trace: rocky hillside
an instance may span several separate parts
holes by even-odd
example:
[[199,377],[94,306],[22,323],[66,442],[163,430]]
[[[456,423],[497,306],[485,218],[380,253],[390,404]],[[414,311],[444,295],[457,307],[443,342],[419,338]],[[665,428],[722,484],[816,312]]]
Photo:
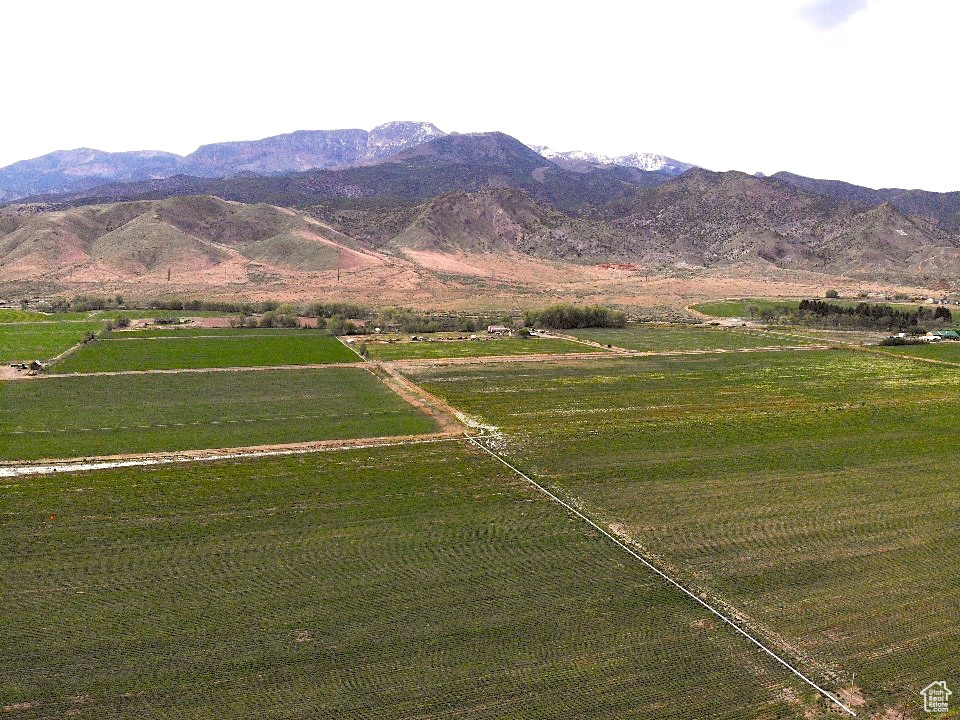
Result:
[[814,179],[786,172],[781,172],[771,176],[812,193],[845,200],[877,205],[889,203],[906,214],[920,215],[933,219],[946,231],[960,234],[960,192],[941,193],[915,189],[911,190],[891,188],[877,190],[840,181]]
[[735,263],[762,263],[781,268],[805,269],[865,276],[880,273],[887,277],[944,279],[960,270],[960,239],[924,216],[908,216],[889,203],[878,205],[862,202],[853,202],[808,192],[778,178],[760,178],[736,172],[718,173],[695,169],[660,187],[639,190],[634,196],[610,205],[607,217],[645,261],[663,264],[679,262],[706,267]]

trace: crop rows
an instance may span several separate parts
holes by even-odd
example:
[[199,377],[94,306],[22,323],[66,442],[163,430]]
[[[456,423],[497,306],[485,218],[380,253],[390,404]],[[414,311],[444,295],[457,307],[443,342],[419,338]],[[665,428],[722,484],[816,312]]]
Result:
[[169,331],[142,336],[138,333],[115,333],[84,346],[56,365],[54,370],[59,373],[83,373],[107,371],[270,366],[357,362],[360,358],[332,336],[306,331],[240,331],[226,329],[205,331],[206,335],[180,334],[188,331]]
[[460,409],[507,432],[506,452],[539,478],[622,531],[689,584],[734,607],[769,641],[779,643],[815,676],[834,688],[856,682],[874,711],[899,706],[916,710],[920,689],[934,678],[960,685],[954,654],[960,643],[957,599],[960,595],[960,489],[955,481],[956,436],[960,435],[960,370],[857,352],[813,352],[673,357],[419,370],[413,377]]
[[460,445],[350,451],[319,455],[20,479],[3,490],[7,498],[0,533],[0,573],[4,578],[4,641],[0,646],[0,705],[22,708],[13,717],[226,717],[367,719],[432,718],[726,718],[794,716],[818,702],[754,649],[606,540],[545,501],[489,458]]
[[320,440],[421,434],[437,430],[434,422],[410,406],[366,370],[359,368],[115,376],[80,376],[0,383],[0,460],[20,460],[247,446]]

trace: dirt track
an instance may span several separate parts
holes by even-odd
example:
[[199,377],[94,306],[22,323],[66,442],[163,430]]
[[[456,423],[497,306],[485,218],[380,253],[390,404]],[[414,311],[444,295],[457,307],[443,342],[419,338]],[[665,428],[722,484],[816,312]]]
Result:
[[158,465],[175,463],[293,455],[328,451],[429,443],[467,439],[466,429],[461,426],[457,432],[443,432],[412,436],[399,436],[359,439],[314,441],[310,442],[166,452],[83,457],[40,460],[21,463],[13,462],[0,462],[0,478],[9,477],[125,467]]

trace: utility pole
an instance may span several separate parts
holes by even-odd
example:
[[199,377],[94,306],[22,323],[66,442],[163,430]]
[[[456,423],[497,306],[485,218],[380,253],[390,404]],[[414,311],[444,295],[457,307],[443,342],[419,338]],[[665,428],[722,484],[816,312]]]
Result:
[[342,259],[342,252],[338,250],[338,254],[337,277],[337,283],[339,284],[340,280],[340,276]]

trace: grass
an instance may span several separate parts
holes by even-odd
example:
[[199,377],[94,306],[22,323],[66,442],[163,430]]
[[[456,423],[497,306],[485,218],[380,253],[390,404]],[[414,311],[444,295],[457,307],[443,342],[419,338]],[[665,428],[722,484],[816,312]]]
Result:
[[92,320],[97,313],[84,312],[46,313],[29,310],[9,309],[0,309],[0,324],[5,323],[30,322],[60,322]]
[[737,349],[808,344],[808,341],[783,338],[760,331],[752,331],[739,328],[719,328],[643,323],[630,325],[623,329],[585,329],[565,331],[581,339],[638,351],[669,351]]
[[915,357],[932,359],[950,362],[960,363],[960,342],[952,341],[944,341],[936,343],[927,343],[920,345],[892,346],[877,348],[892,354]]
[[209,334],[196,334],[189,330],[170,330],[140,333],[114,333],[84,346],[54,366],[53,371],[60,373],[85,373],[101,371],[158,370],[194,368],[245,367],[357,362],[360,358],[334,337],[315,332],[260,330],[244,331],[225,329],[202,331]]
[[277,337],[286,336],[300,336],[309,335],[322,336],[326,334],[316,330],[308,330],[293,328],[208,328],[184,326],[152,326],[143,329],[133,330],[120,330],[113,333],[112,337],[120,339],[132,339],[148,337],[211,337],[218,338],[228,336],[234,336],[247,337],[256,335]]
[[588,352],[600,352],[600,349],[566,340],[551,338],[495,338],[497,339],[456,340],[385,343],[371,343],[367,345],[370,359],[377,360],[425,359],[442,358],[478,357],[506,355],[558,354]]
[[58,355],[79,342],[90,332],[97,332],[104,326],[100,322],[38,322],[36,323],[0,324],[0,362],[5,363],[13,361],[28,362],[34,360],[47,360]]
[[411,407],[366,370],[358,367],[311,370],[193,373],[161,375],[81,376],[0,383],[0,460],[28,460],[300,442],[318,440],[420,434],[437,430],[434,422]]
[[534,718],[770,718],[797,716],[810,696],[766,657],[604,539],[532,491],[489,457],[448,444],[29,478],[6,481],[0,538],[4,639],[0,647],[0,707],[29,703],[10,717],[140,718],[283,718],[378,719],[449,718],[516,720]]
[[749,298],[745,299],[722,300],[705,302],[693,305],[692,309],[709,316],[721,318],[747,318],[751,317],[750,308],[754,308],[758,311],[767,310],[777,310],[785,307],[795,311],[799,304],[799,300],[783,299],[764,299]]
[[960,430],[960,370],[848,350],[613,359],[604,361],[422,369],[412,376],[465,412],[508,433],[504,451],[537,478],[577,501],[591,514],[615,525],[690,585],[737,608],[764,637],[799,649],[802,668],[831,687],[847,686],[853,677],[869,701],[863,716],[895,706],[918,713],[919,690],[934,678],[960,685],[955,660],[960,634],[956,619],[960,589],[960,487],[956,482],[956,438]]

